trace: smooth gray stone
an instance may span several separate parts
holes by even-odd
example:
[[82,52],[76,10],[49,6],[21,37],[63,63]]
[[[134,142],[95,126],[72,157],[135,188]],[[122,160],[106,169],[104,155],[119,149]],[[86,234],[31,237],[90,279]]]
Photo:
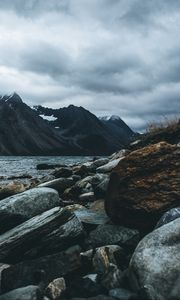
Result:
[[0,201],[0,234],[19,224],[35,216],[60,205],[60,199],[58,194],[55,190],[48,188],[34,188],[19,194],[12,196]]
[[41,291],[38,286],[37,286],[32,285],[28,286],[16,289],[9,292],[5,294],[0,296],[0,300],[40,300],[42,299],[42,295]]
[[[160,227],[149,234],[142,239],[138,245],[132,257],[129,268],[129,277],[131,286],[135,291],[144,290],[144,293],[147,298],[153,300],[167,300],[169,294],[173,289],[176,290],[175,284],[180,272],[180,217]],[[178,293],[180,290],[177,289]]]

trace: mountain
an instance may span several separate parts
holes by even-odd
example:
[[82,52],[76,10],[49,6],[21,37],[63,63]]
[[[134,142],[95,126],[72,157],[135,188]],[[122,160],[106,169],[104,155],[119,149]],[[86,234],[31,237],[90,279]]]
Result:
[[114,125],[100,120],[93,114],[81,107],[77,107],[72,105],[66,108],[55,109],[45,108],[41,106],[30,107],[23,102],[19,95],[15,93],[9,96],[4,96],[0,97],[0,155],[107,155],[125,146],[129,141],[133,133],[131,130],[124,133],[123,128],[127,130],[126,125],[121,119],[123,125]]
[[86,149],[87,152],[100,154],[104,152],[107,153],[111,153],[116,150],[124,147],[130,140],[134,133],[119,117],[118,120],[113,120],[113,117],[107,122],[101,120],[94,115],[90,112],[82,107],[79,107],[72,105],[64,108],[56,109],[47,108],[40,106],[35,106],[34,108],[38,114],[40,116],[47,120],[50,125],[60,131],[63,136],[73,139],[76,144],[83,149]]
[[27,106],[17,94],[13,94],[12,96],[5,96],[0,98],[0,155],[47,155],[66,154],[67,148],[70,152],[74,150],[63,138],[60,134],[59,134],[41,118],[28,106]]
[[134,134],[134,133],[130,128],[119,116],[113,115],[112,116],[108,116],[100,117],[99,119],[108,127],[110,131],[114,134],[116,133],[121,138],[121,142],[126,145],[128,142],[129,144],[129,138],[133,136]]

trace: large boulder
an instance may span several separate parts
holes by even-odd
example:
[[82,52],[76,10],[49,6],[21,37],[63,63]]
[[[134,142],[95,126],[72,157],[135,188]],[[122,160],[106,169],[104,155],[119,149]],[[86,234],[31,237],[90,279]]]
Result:
[[174,207],[178,206],[180,195],[179,183],[180,173],[180,150],[177,146],[168,144],[164,142],[163,142],[134,151],[125,157],[113,171],[110,178],[105,205],[106,211],[110,218],[115,222],[122,225],[138,229],[145,232],[150,232],[164,212]]
[[173,221],[167,224],[162,226],[146,236],[138,245],[132,257],[129,268],[129,274],[130,282],[132,287],[135,291],[139,291],[143,294],[145,299],[156,300],[164,300],[169,299],[173,289],[173,299],[179,299],[180,288],[178,279],[180,271],[180,218],[178,218]]
[[60,205],[60,200],[58,194],[55,190],[48,188],[34,188],[19,194],[12,196],[0,201],[0,233],[2,233],[18,224],[35,216]]

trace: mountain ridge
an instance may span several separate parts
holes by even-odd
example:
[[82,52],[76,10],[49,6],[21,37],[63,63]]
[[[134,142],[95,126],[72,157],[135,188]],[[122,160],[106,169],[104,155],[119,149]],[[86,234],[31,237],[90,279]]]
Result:
[[36,106],[32,108],[23,102],[21,98],[18,94],[15,93],[9,96],[5,95],[0,97],[0,155],[107,155],[125,146],[129,141],[133,134],[133,131],[120,119],[123,123],[125,131],[127,126],[129,130],[126,136],[122,135],[123,127],[119,129],[119,134],[117,128],[111,126],[103,122],[90,112],[82,107],[71,105],[67,107],[57,109],[45,108],[41,106]]

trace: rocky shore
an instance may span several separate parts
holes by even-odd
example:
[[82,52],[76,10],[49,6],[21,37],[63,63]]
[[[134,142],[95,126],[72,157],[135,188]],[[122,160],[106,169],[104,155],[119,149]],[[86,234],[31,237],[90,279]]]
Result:
[[81,300],[85,299],[110,300],[116,299],[125,300],[167,300],[180,299],[180,149],[177,138],[174,143],[172,138],[171,143],[161,140],[138,147],[121,150],[107,158],[95,159],[86,163],[70,166],[37,166],[37,168],[52,168],[51,174],[41,180],[28,178],[28,182],[4,187],[0,189],[0,265],[1,289],[0,300]]

